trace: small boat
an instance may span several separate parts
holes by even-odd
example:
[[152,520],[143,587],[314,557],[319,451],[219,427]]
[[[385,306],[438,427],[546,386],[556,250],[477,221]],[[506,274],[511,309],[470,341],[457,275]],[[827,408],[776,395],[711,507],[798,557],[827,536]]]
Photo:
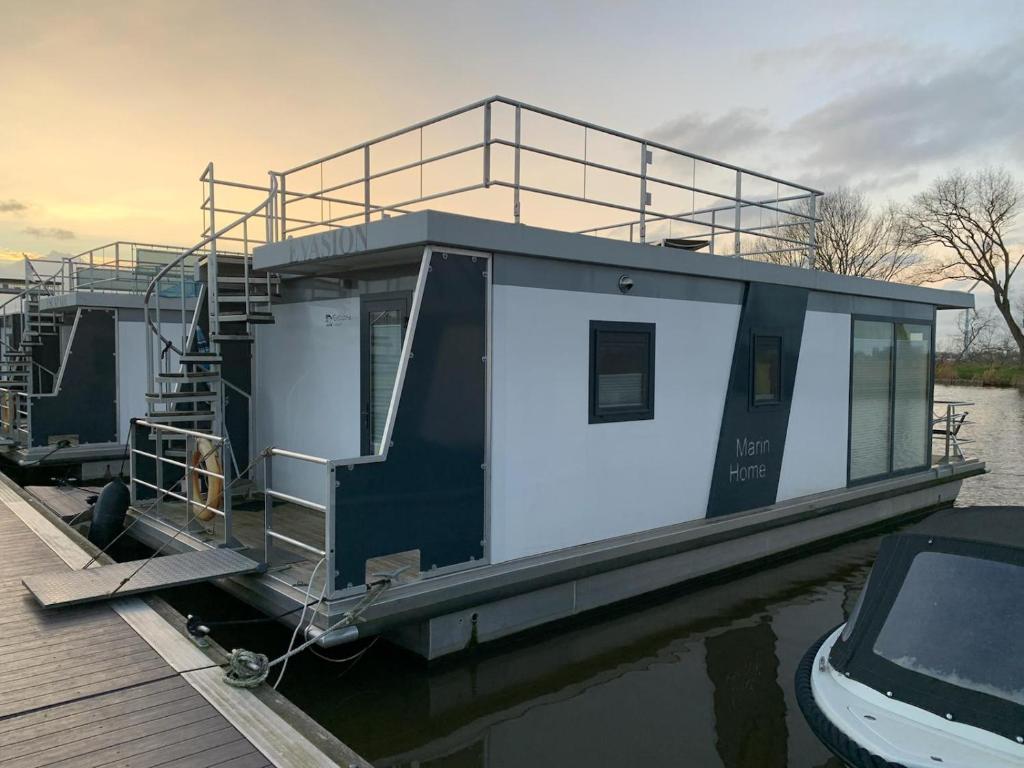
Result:
[[805,654],[796,675],[797,698],[803,714],[819,739],[849,766],[968,767],[1024,766],[1024,566],[1024,507],[978,507],[940,512],[906,532],[885,538],[870,576],[847,622],[828,633]]

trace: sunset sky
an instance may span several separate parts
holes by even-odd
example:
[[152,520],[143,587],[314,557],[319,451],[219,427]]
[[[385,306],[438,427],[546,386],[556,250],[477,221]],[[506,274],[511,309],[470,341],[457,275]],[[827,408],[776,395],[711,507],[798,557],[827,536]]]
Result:
[[1000,163],[1024,178],[1024,4],[1017,2],[936,3],[706,2],[593,3],[387,2],[0,2],[0,253],[75,253],[114,239],[191,244],[201,233],[199,172],[212,159],[226,176],[262,182],[268,169],[282,169],[495,92],[826,189],[843,183],[863,187],[877,200],[904,199],[943,171]]

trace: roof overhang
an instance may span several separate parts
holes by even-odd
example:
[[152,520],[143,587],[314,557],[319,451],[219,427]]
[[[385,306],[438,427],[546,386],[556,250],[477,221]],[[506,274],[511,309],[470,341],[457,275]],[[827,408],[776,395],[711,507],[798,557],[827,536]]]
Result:
[[337,273],[382,262],[366,258],[374,254],[392,254],[384,258],[407,259],[417,248],[427,245],[530,256],[560,260],[746,282],[757,282],[802,287],[810,290],[932,305],[941,310],[974,308],[974,295],[965,292],[922,287],[771,264],[727,256],[699,253],[435,211],[423,211],[264,245],[254,251],[254,268],[295,275]]

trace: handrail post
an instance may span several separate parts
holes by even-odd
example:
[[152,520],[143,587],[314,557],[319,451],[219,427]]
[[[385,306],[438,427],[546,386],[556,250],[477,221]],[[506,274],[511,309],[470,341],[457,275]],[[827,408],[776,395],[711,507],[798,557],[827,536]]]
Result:
[[951,461],[950,455],[951,439],[953,419],[953,411],[955,407],[953,404],[947,404],[946,411],[945,449],[946,464]]
[[192,477],[193,471],[192,458],[193,454],[192,443],[193,439],[191,435],[185,434],[184,462],[185,466],[184,473],[184,491],[186,499],[186,511],[185,520],[187,524],[190,524],[192,519],[194,502],[192,498]]
[[649,154],[647,142],[641,142],[641,164],[640,207],[639,238],[641,243],[646,243],[646,210],[648,202],[647,181],[647,166],[649,162]]
[[734,230],[734,256],[738,258],[741,252],[741,227],[742,211],[741,207],[742,189],[742,171],[736,170],[736,190]]
[[814,269],[816,265],[816,216],[817,198],[814,194],[810,194],[810,211],[811,219],[809,223],[809,247],[808,251],[809,257],[809,261],[808,268]]
[[520,184],[521,162],[521,106],[515,105],[514,166],[514,205],[513,209],[514,217],[514,223],[519,224],[521,219]]
[[716,210],[712,210],[711,215],[711,233],[709,241],[709,253],[714,256],[715,253],[715,244],[716,222]]
[[[286,178],[284,174],[280,174],[278,178],[280,190],[279,195],[280,202],[279,209],[274,211],[277,223],[280,241],[284,241],[287,236],[287,227],[286,206],[287,202],[286,187]],[[273,228],[271,232],[273,235]]]
[[325,512],[325,535],[324,550],[326,554],[326,563],[325,578],[330,580],[326,582],[328,599],[335,595],[337,571],[335,549],[336,545],[335,518],[336,496],[336,466],[332,464],[328,466],[326,496],[324,500]]
[[222,498],[222,510],[224,518],[224,547],[231,547],[234,543],[230,485],[231,487],[231,454],[228,441],[226,439],[220,443],[218,450],[220,454],[222,473]]
[[[155,465],[155,484],[159,490],[156,493],[156,500],[155,504],[156,514],[160,516],[161,502],[164,490],[163,475],[163,441],[161,433],[159,429],[150,429],[151,438],[155,440],[155,445],[154,452],[156,456]],[[191,512],[191,508],[186,508],[186,519]],[[188,443],[186,436],[186,454]]]
[[272,487],[272,452],[266,451],[264,462],[264,560],[269,567],[272,559],[272,538],[270,534],[272,527],[272,515],[273,499],[269,492]]
[[370,196],[371,192],[370,177],[370,147],[368,143],[364,147],[364,220],[366,224],[370,224]]
[[485,188],[490,188],[491,156],[491,124],[492,110],[491,103],[489,102],[484,105],[483,138],[483,184]]

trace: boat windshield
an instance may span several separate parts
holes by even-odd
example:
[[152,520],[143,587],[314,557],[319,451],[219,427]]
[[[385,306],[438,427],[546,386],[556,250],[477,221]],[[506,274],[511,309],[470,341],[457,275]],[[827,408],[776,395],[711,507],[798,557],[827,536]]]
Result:
[[920,552],[914,558],[898,595],[873,645],[874,653],[905,669],[962,688],[997,697],[1018,704],[1024,704],[1024,655],[1018,652],[1020,640],[1024,635],[1024,609],[1020,603],[1024,591],[1024,567],[1005,562],[939,552]]

